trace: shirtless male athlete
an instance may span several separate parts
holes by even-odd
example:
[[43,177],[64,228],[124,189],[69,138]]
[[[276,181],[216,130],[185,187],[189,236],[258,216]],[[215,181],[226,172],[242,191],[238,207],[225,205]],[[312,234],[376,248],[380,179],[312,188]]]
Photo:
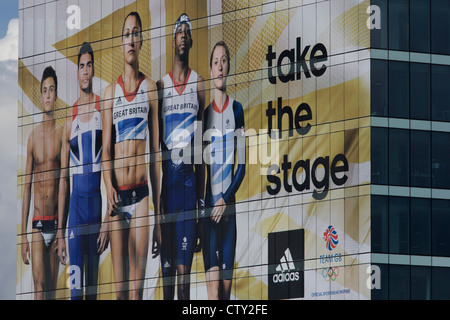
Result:
[[[54,299],[58,273],[58,260],[55,240],[57,229],[58,196],[61,158],[60,160],[63,127],[56,122],[54,114],[57,97],[57,77],[53,67],[48,67],[44,70],[41,82],[41,103],[43,108],[42,121],[31,133],[28,139],[22,214],[21,245],[21,253],[23,262],[28,265],[31,260],[34,289],[34,296],[35,300],[48,299]],[[32,231],[31,238],[32,238],[31,253],[27,235],[27,228],[31,199],[31,186],[34,182],[34,195]]]

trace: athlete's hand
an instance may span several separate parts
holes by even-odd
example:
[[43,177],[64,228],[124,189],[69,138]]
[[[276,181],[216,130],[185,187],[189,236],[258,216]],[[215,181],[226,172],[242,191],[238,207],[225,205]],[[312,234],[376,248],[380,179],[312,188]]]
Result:
[[22,237],[21,252],[23,263],[27,265],[29,264],[30,257],[30,253],[28,239],[26,235],[23,235]]
[[117,192],[114,187],[109,187],[111,188],[107,188],[107,214],[109,215],[117,209],[118,209],[117,203],[119,202]]
[[161,227],[159,222],[157,222],[154,227],[153,234],[152,253],[152,258],[155,258],[159,256],[160,252],[162,238],[161,237]]
[[197,202],[197,243],[193,251],[197,253],[202,251],[203,231],[203,220],[205,217],[205,200],[203,199],[198,199]]
[[57,246],[56,251],[57,249],[57,254],[61,263],[61,264],[66,265],[66,255],[67,257],[66,249],[66,245],[64,237],[57,237]]
[[164,223],[164,209],[162,199],[161,200],[159,207],[159,214],[155,212],[155,225],[153,231],[152,252],[152,258],[155,258],[159,256],[161,247],[162,240],[161,227],[161,223]]
[[215,204],[211,214],[211,218],[215,223],[219,223],[221,219],[226,208],[226,204],[223,198],[221,197]]
[[202,244],[203,234],[203,218],[199,218],[197,222],[197,243],[194,249],[194,252],[199,253],[197,252],[201,252],[203,243]]
[[97,254],[100,255],[108,248],[109,240],[109,223],[106,223],[104,222],[101,227],[97,241]]

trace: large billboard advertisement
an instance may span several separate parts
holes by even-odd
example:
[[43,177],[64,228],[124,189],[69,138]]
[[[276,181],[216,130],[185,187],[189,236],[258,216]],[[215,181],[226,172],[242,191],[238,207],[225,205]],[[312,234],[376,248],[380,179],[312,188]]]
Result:
[[181,299],[201,300],[208,299],[370,299],[370,174],[370,31],[367,27],[369,1],[349,0],[318,1],[210,0],[180,0],[23,1],[20,7],[18,130],[17,299]]

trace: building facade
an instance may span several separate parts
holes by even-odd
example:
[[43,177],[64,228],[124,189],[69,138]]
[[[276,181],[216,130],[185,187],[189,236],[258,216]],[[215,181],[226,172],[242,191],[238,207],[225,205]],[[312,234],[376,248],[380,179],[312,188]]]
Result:
[[448,279],[444,275],[449,266],[449,252],[443,230],[449,221],[450,195],[448,189],[449,164],[448,160],[450,129],[448,114],[450,105],[448,76],[449,72],[449,34],[450,26],[448,20],[450,5],[445,1],[370,1],[381,9],[382,28],[371,32],[371,103],[372,127],[371,176],[372,192],[371,237],[372,263],[379,265],[382,271],[382,290],[372,290],[372,299],[448,299]]
[[[217,270],[225,288],[218,297],[244,300],[291,299],[448,299],[448,280],[444,275],[450,267],[450,252],[445,230],[450,218],[450,143],[450,82],[446,80],[450,67],[450,6],[446,1],[388,0],[297,0],[264,1],[260,0],[156,0],[49,1],[20,0],[18,130],[17,299],[58,299],[93,298],[108,300],[131,296],[136,285],[141,299],[154,300],[184,297],[187,291],[191,300],[202,300],[212,296],[211,270]],[[66,130],[82,113],[81,97],[89,92],[98,96],[98,107],[87,110],[88,118],[102,117],[103,128],[91,123],[87,128],[96,134],[77,141],[82,145],[100,133],[89,154],[98,158],[84,159],[70,141],[71,151],[64,149],[65,131],[76,137],[77,127]],[[131,215],[113,215],[109,209],[111,173],[123,214],[128,209],[122,202],[127,190],[121,178],[141,167],[148,189],[144,210],[132,201]],[[89,185],[93,168],[99,168],[99,220],[74,224],[64,221],[80,214],[72,201]],[[87,266],[77,267],[70,242],[81,234],[98,240],[105,227],[111,243],[97,255],[79,244],[85,264],[95,261],[93,272]],[[224,61],[230,68],[217,76],[214,62],[215,44],[222,40],[228,47]],[[117,258],[116,234],[126,235],[126,248],[144,247],[144,256],[136,257],[129,251]],[[132,65],[149,79],[143,89],[125,81]],[[44,76],[49,65],[55,72],[53,108],[47,107],[48,78]],[[217,192],[227,205],[219,224],[212,218],[220,207],[211,200]],[[84,62],[86,57],[92,67],[90,91],[83,87]],[[150,115],[141,119],[143,126],[119,124],[120,119],[136,118],[139,111]],[[159,225],[163,230],[163,253],[153,251]],[[179,169],[180,165],[195,175],[195,188],[184,173],[167,170],[168,165]],[[117,271],[124,265],[136,272],[142,265],[144,276],[135,280],[133,271],[121,276]],[[49,254],[55,244],[66,246],[65,259]],[[177,82],[177,68],[188,64],[186,82]],[[172,218],[194,231],[193,239],[176,228]],[[92,191],[86,192],[79,205],[92,209]],[[197,204],[185,209],[166,209],[176,203],[186,206],[194,197]],[[176,37],[192,39],[187,61],[184,53],[187,45]],[[192,257],[178,263],[177,249],[183,255],[191,250]],[[200,229],[204,231],[200,249],[193,252]],[[167,182],[168,176],[181,181],[182,189]],[[145,152],[137,146],[142,144],[141,129],[146,132]],[[179,273],[189,264],[188,283]],[[93,56],[82,50],[85,42],[91,45]],[[219,95],[226,93],[227,99],[220,110]],[[124,144],[138,153],[122,154]],[[204,183],[199,183],[198,172],[204,172]],[[191,74],[200,75],[191,84],[188,80]],[[218,84],[223,75],[226,79],[226,88]],[[141,241],[127,235],[144,234]],[[115,167],[109,166],[111,149]],[[131,19],[136,29],[127,29]],[[118,95],[109,96],[111,86]],[[171,240],[181,248],[168,246]],[[138,50],[139,62],[132,60]]]

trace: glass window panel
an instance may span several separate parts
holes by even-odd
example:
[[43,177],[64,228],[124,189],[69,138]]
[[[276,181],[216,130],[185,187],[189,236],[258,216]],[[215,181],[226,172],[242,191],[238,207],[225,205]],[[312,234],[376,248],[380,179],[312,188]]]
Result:
[[389,298],[389,278],[388,265],[380,264],[379,264],[375,266],[379,267],[379,271],[381,280],[380,288],[375,288],[371,290],[371,299],[374,300],[388,300]]
[[389,300],[410,300],[410,266],[390,265],[389,268]]
[[387,253],[388,251],[388,197],[382,196],[372,196],[371,203],[371,244],[372,252],[379,253]]
[[388,184],[388,169],[389,165],[388,152],[388,129],[382,128],[373,127],[371,131],[371,157],[372,155],[371,164],[371,182],[374,184]]
[[430,0],[410,0],[410,50],[420,52],[430,52]]
[[389,116],[394,117],[405,118],[409,118],[409,63],[407,62],[389,61]]
[[434,0],[430,1],[431,5],[431,39],[432,53],[441,54],[450,54],[450,2],[447,0]]
[[371,47],[375,48],[384,49],[388,49],[388,14],[387,16],[388,9],[387,0],[372,0],[370,4],[378,6],[380,9],[380,29],[372,29],[370,34],[371,40]]
[[450,133],[444,132],[432,132],[432,186],[434,188],[443,188],[450,189],[450,156]]
[[431,252],[431,203],[430,199],[415,198],[411,198],[411,254],[416,255],[429,255]]
[[375,116],[388,116],[388,63],[386,60],[372,60],[371,63],[371,114]]
[[403,197],[390,197],[389,200],[389,252],[395,254],[410,254],[410,223],[409,219],[410,207],[409,198]]
[[409,184],[410,169],[409,168],[409,131],[400,129],[389,129],[389,184],[403,186],[408,186]]
[[448,236],[448,227],[450,224],[450,200],[433,199],[432,202],[432,255],[441,256],[450,256],[450,240]]
[[432,99],[431,97],[432,105],[432,120],[439,121],[450,121],[450,82],[448,78],[450,73],[450,66],[436,65],[432,65],[431,70],[431,87]]
[[450,268],[440,267],[433,267],[431,273],[432,271],[432,300],[450,300],[450,278],[448,275]]
[[418,187],[430,187],[431,183],[431,151],[430,136],[430,132],[425,131],[411,130],[411,153],[410,157],[411,165],[411,186]]
[[409,50],[409,0],[389,0],[389,49],[394,50]]
[[410,65],[410,95],[411,99],[410,104],[410,112],[411,118],[415,119],[430,120],[430,98],[431,94],[430,81],[430,64],[412,63]]
[[431,268],[427,267],[411,266],[411,300],[431,300]]

